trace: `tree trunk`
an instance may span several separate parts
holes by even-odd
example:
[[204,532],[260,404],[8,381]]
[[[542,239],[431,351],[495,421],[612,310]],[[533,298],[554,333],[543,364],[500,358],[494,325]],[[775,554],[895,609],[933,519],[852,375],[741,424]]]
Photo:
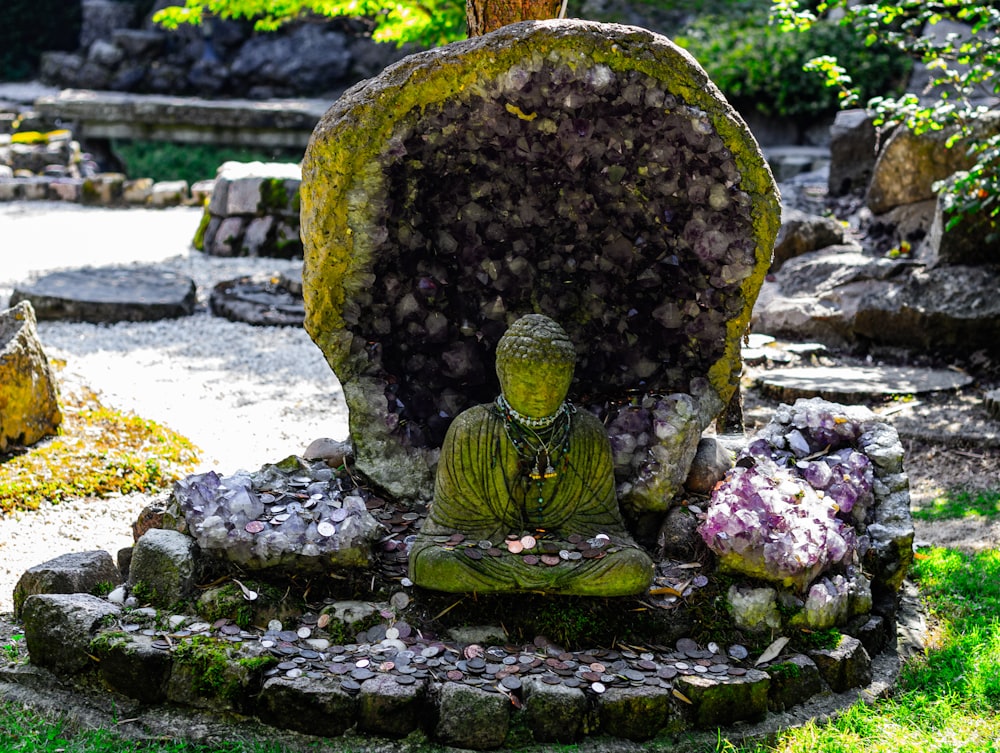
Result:
[[479,36],[509,24],[527,20],[540,20],[558,17],[562,4],[562,0],[466,0],[468,37]]

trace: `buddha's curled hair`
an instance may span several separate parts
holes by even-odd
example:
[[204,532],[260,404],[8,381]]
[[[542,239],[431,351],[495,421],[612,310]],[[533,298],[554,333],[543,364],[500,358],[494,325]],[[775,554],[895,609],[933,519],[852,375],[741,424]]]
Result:
[[502,369],[506,363],[517,361],[522,363],[543,364],[560,364],[571,365],[575,363],[576,355],[574,346],[565,330],[553,319],[541,314],[528,314],[515,321],[507,330],[498,343],[496,353],[497,366]]

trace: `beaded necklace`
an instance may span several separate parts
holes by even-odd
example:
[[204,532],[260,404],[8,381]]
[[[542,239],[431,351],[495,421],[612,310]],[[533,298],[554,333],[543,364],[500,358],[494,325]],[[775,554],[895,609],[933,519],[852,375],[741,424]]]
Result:
[[536,490],[536,512],[540,521],[545,501],[543,491],[545,482],[557,478],[564,466],[569,449],[571,418],[576,408],[565,400],[552,415],[538,418],[527,417],[513,409],[501,393],[497,398],[495,407],[503,423],[505,433],[518,455],[524,480],[529,484],[534,483]]

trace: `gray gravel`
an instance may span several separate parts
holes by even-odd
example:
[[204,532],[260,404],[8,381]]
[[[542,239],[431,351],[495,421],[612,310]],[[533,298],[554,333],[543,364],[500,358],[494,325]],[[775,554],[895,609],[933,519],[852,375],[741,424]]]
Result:
[[[226,475],[242,468],[252,470],[300,451],[320,435],[340,439],[347,437],[347,411],[339,384],[319,351],[302,329],[260,328],[216,318],[207,311],[207,297],[215,283],[251,273],[296,273],[298,263],[271,259],[224,259],[205,256],[189,247],[202,212],[195,208],[111,210],[50,203],[0,203],[0,307],[6,307],[13,285],[29,277],[58,269],[133,263],[151,264],[193,277],[199,289],[199,309],[192,317],[158,322],[108,325],[39,322],[39,336],[50,359],[66,360],[60,379],[84,384],[99,393],[104,404],[163,423],[191,439],[202,451],[201,470],[214,469]],[[12,609],[12,589],[21,573],[28,567],[65,552],[104,548],[113,554],[131,543],[130,524],[146,501],[139,495],[112,499],[84,500],[0,519],[0,613]]]

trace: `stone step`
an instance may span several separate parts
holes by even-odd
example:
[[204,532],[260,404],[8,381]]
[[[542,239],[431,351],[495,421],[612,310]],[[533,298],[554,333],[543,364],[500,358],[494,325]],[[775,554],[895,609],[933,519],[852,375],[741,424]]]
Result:
[[950,370],[884,366],[876,367],[824,366],[783,369],[767,372],[757,377],[755,383],[766,396],[788,402],[801,398],[821,397],[832,401],[850,403],[862,403],[882,400],[891,396],[914,395],[940,391],[953,391],[968,386],[974,380],[969,375]]

